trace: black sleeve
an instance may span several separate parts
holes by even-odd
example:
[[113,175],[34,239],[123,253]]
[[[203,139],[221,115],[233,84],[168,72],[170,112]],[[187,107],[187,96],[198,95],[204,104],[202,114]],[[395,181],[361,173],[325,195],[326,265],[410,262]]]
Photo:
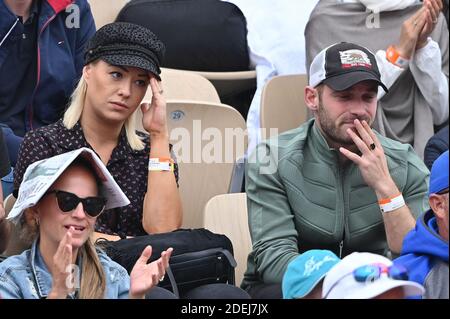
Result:
[[10,172],[10,167],[9,156],[5,141],[3,136],[3,132],[0,127],[0,177],[4,177],[6,175]]

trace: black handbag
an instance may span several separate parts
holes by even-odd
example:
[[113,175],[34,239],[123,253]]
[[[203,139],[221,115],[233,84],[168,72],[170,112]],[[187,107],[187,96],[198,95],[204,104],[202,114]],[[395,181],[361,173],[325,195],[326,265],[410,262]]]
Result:
[[235,274],[234,269],[237,265],[233,255],[233,249],[231,241],[224,235],[212,233],[207,229],[180,229],[173,232],[149,235],[115,241],[97,241],[97,246],[103,249],[110,258],[121,265],[130,273],[135,263],[147,245],[152,245],[152,254],[149,263],[159,258],[162,252],[170,247],[174,249],[169,262],[169,268],[164,279],[158,286],[170,290],[177,296],[199,286],[214,283],[222,283],[235,284]]

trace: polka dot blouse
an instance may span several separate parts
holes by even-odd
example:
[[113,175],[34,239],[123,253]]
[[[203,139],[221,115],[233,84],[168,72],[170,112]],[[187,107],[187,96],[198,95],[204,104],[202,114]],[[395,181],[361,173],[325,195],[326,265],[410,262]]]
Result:
[[[137,132],[143,138],[146,148],[140,151],[133,150],[129,145],[124,130],[120,135],[118,144],[114,149],[106,166],[109,171],[131,202],[128,206],[113,209],[106,211],[97,218],[96,231],[108,234],[118,235],[124,238],[128,236],[137,236],[146,234],[142,226],[142,219],[143,203],[147,188],[148,164],[150,150],[148,134]],[[92,148],[85,139],[81,126],[78,122],[70,131],[63,126],[62,119],[54,124],[31,131],[27,133],[21,145],[16,166],[14,172],[14,193],[17,198],[18,189],[27,167],[34,162],[83,147]],[[175,164],[175,177],[178,185],[178,166]]]

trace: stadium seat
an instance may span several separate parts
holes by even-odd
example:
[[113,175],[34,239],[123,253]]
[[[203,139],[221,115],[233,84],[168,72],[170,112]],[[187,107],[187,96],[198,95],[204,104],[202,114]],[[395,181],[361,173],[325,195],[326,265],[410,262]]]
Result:
[[194,72],[201,75],[209,80],[213,84],[220,96],[227,96],[240,93],[248,90],[256,88],[256,70],[250,70],[248,71],[222,72],[215,72],[193,71]]
[[199,0],[170,0],[160,1],[145,0],[131,2],[122,9],[117,18],[118,21],[130,22],[142,25],[152,30],[165,45],[166,49],[165,56],[162,62],[162,66],[171,69],[192,71],[205,77],[214,85],[222,101],[229,101],[230,105],[240,110],[242,114],[246,114],[248,107],[237,97],[241,94],[248,94],[256,89],[256,71],[250,69],[249,52],[248,52],[246,19],[240,9],[232,3],[221,1]]
[[251,239],[248,224],[248,218],[246,197],[246,193],[236,193],[234,194],[228,194],[218,195],[210,199],[207,203],[204,210],[204,227],[215,233],[225,234],[231,241],[233,245],[234,255],[237,265],[235,270],[236,278],[236,283],[238,286],[242,282],[243,276],[247,266],[247,258],[252,248]]
[[273,135],[270,131],[270,127],[278,129],[278,134],[297,127],[307,120],[307,108],[304,99],[304,88],[308,83],[307,75],[302,74],[292,75],[275,76],[266,83],[263,89],[261,100],[261,111],[260,115],[261,127],[263,129],[263,138],[268,138]]
[[[195,101],[202,101],[206,102],[219,103],[221,102],[218,94],[211,82],[201,75],[188,71],[163,68],[161,70],[162,87],[164,91],[164,96],[166,100],[179,100],[181,99]],[[151,101],[152,93],[149,87],[143,101]]]
[[173,150],[178,159],[180,178],[179,187],[183,210],[183,228],[195,228],[202,227],[203,221],[203,209],[207,201],[216,195],[228,193],[230,187],[233,169],[236,159],[243,157],[247,146],[246,124],[239,112],[227,105],[215,103],[180,100],[178,101],[167,101],[168,126],[170,137],[170,142],[174,145]]
[[98,29],[105,25],[109,23],[114,22],[117,16],[120,11],[130,0],[88,0],[91,7],[91,9],[97,29]]

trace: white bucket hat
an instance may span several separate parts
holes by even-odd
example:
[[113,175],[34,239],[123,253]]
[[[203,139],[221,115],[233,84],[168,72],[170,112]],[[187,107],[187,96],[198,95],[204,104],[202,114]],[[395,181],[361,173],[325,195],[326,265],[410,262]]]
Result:
[[18,222],[25,209],[36,205],[46,192],[74,160],[81,156],[88,160],[92,165],[101,181],[102,186],[99,191],[102,196],[106,199],[105,209],[110,209],[125,206],[129,204],[129,200],[120,188],[105,166],[95,153],[90,148],[80,148],[80,149],[54,156],[34,163],[29,166],[26,171],[19,189],[18,197],[14,205],[7,218],[16,224]]

